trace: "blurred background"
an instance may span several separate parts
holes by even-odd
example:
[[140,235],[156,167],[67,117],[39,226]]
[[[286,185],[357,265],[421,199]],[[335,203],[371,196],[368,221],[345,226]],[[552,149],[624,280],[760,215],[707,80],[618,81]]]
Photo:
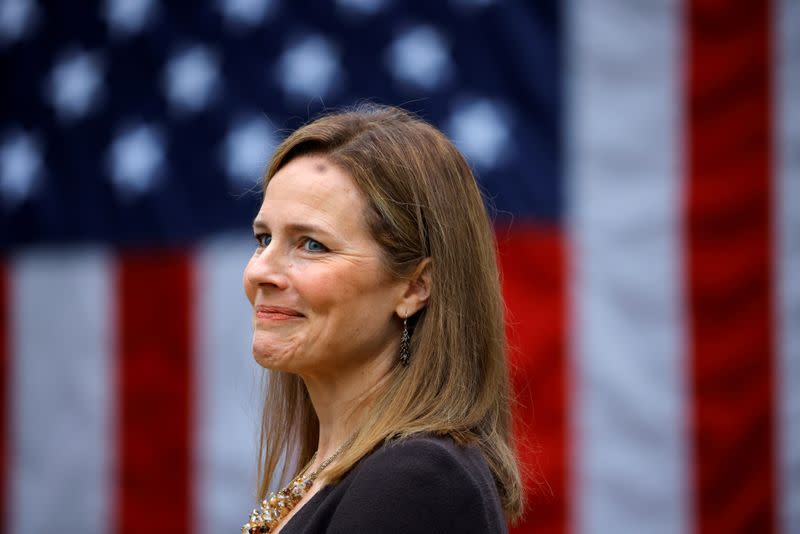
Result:
[[241,272],[254,247],[248,228],[260,202],[257,181],[273,149],[287,133],[321,112],[366,100],[403,106],[442,128],[467,156],[487,197],[495,223],[508,319],[517,434],[529,496],[528,513],[511,532],[654,533],[800,532],[800,3],[794,0],[529,0],[335,0],[314,2],[262,0],[48,2],[31,0],[0,0],[0,527],[7,533],[236,533],[254,504],[256,430],[261,406],[261,371],[250,358],[250,313],[241,288]]

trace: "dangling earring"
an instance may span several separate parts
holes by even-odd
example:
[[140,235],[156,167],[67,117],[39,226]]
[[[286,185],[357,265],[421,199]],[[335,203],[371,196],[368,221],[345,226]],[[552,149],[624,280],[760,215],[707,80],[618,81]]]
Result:
[[407,317],[404,317],[403,322],[403,330],[401,338],[400,349],[400,361],[403,366],[408,366],[411,355],[410,352],[410,335],[407,324]]

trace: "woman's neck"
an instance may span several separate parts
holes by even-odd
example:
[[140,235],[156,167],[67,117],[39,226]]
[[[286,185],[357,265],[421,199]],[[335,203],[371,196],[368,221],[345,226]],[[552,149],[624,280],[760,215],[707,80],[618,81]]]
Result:
[[339,373],[334,376],[323,376],[303,377],[311,401],[319,421],[319,436],[316,461],[312,467],[316,468],[322,461],[335,453],[357,430],[363,418],[366,408],[371,404],[375,394],[386,379],[393,363],[390,358],[376,358],[358,368]]

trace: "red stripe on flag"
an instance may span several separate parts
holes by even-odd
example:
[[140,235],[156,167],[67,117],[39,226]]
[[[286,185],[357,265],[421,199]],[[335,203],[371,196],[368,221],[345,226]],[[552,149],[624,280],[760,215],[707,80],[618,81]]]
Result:
[[8,519],[6,507],[7,498],[6,491],[8,486],[9,448],[11,436],[9,425],[10,394],[9,357],[11,351],[10,346],[10,297],[8,289],[8,274],[6,264],[0,260],[0,532],[4,532]]
[[699,532],[770,532],[773,528],[774,493],[773,452],[773,364],[771,284],[771,177],[770,44],[769,2],[692,0],[689,15],[689,74],[688,78],[689,178],[687,191],[688,289],[693,408],[695,494]]
[[159,251],[154,253],[124,253],[118,268],[118,332],[120,403],[120,432],[119,523],[117,531],[123,534],[182,532],[191,532],[190,461],[191,340],[192,308],[191,265],[188,257],[181,253]]
[[569,456],[567,433],[568,412],[567,395],[567,371],[565,343],[565,266],[564,249],[558,232],[544,228],[517,224],[510,230],[497,230],[498,248],[507,313],[506,319],[512,382],[516,396],[515,425],[528,500],[525,518],[510,531],[515,534],[531,532],[544,533],[561,533],[569,531],[567,505],[567,464]]

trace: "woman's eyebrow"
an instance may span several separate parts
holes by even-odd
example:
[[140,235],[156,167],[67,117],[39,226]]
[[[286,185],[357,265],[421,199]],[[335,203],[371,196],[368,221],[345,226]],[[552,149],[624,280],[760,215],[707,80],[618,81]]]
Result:
[[[306,223],[291,223],[285,226],[287,231],[295,233],[315,233],[330,234],[330,232],[319,226]],[[269,230],[268,225],[263,221],[256,219],[253,223],[253,227],[255,231],[264,230]]]

